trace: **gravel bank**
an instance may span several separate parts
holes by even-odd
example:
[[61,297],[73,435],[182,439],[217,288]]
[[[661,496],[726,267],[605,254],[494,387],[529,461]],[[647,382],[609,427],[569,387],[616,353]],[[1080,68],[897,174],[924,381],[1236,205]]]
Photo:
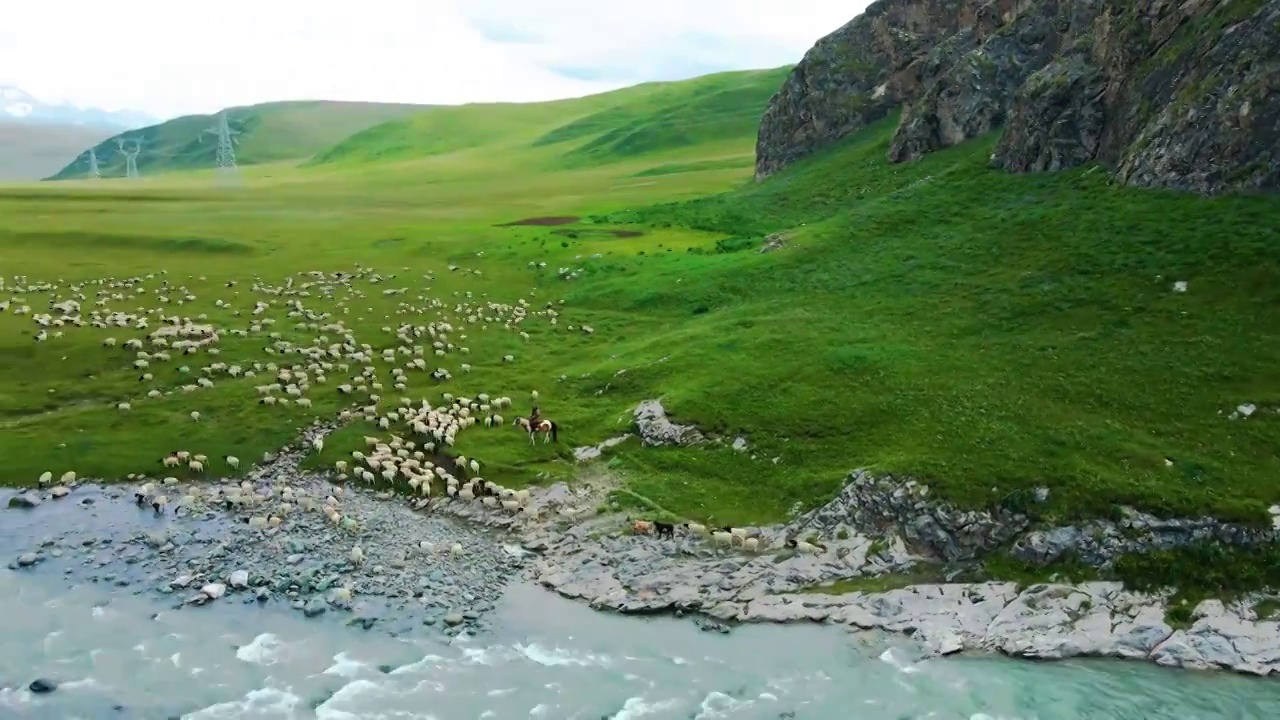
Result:
[[[212,486],[166,486],[161,489],[170,502],[163,514],[134,502],[135,485],[79,484],[64,495],[58,489],[0,493],[5,532],[0,548],[10,558],[9,567],[46,576],[59,575],[68,586],[84,583],[108,584],[136,594],[151,593],[171,598],[174,606],[192,609],[209,602],[287,603],[308,617],[333,616],[363,627],[404,633],[423,624],[451,632],[482,630],[483,618],[524,563],[525,552],[480,527],[412,507],[366,488],[334,486],[322,477],[298,470],[303,453],[288,447],[245,477],[259,495],[273,495],[274,501],[232,511],[209,497]],[[277,511],[284,488],[294,495],[294,508],[278,527],[254,528],[249,519]],[[333,495],[344,516],[357,520],[354,531],[333,524],[322,512],[301,510],[303,504],[322,503]],[[196,489],[203,498],[189,507],[179,500]],[[352,551],[358,544],[365,558],[353,562]],[[304,441],[326,430],[313,428]],[[220,489],[232,493],[236,486],[228,483]]]

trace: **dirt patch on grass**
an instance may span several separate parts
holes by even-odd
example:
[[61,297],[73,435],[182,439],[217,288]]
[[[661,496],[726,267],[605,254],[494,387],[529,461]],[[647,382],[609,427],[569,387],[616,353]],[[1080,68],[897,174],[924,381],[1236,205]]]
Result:
[[643,231],[633,230],[601,229],[591,228],[586,229],[561,229],[552,231],[553,234],[558,235],[576,238],[591,237],[603,237],[628,238],[639,237],[644,235]]
[[580,217],[568,216],[550,216],[542,217],[528,218],[497,225],[499,227],[522,226],[551,226],[573,224],[580,221]]

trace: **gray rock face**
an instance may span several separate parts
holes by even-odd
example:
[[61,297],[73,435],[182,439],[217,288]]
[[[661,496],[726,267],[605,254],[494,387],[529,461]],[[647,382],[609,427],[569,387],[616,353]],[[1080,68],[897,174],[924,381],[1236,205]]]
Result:
[[757,139],[756,178],[763,178],[883,118],[919,91],[924,60],[928,50],[956,33],[972,19],[983,3],[978,0],[877,0],[851,22],[821,39],[809,50],[765,109]]
[[1163,519],[1127,508],[1123,521],[1097,520],[1076,526],[1063,526],[1033,531],[1018,539],[1010,551],[1014,557],[1035,565],[1046,565],[1070,553],[1092,567],[1107,567],[1124,554],[1165,550],[1196,543],[1214,541],[1233,546],[1250,546],[1280,542],[1280,531],[1275,528],[1253,528],[1206,518]]
[[1028,527],[1030,520],[1023,515],[1011,511],[981,512],[961,510],[929,498],[929,487],[912,480],[896,479],[890,476],[877,477],[860,470],[851,474],[841,493],[831,502],[802,516],[788,526],[795,534],[811,529],[825,532],[843,525],[867,531],[884,526],[894,527],[908,543],[926,548],[939,559],[950,561],[974,559],[1010,542]]
[[1105,90],[1105,79],[1102,73],[1082,55],[1072,55],[1050,63],[1030,77],[1017,92],[1015,112],[1006,129],[1009,139],[1000,145],[993,157],[993,164],[1017,172],[1055,171],[1082,165],[1099,156],[1105,129],[1106,113],[1101,101]]
[[[1106,568],[1124,554],[1173,549],[1180,546],[1212,540],[1239,547],[1280,541],[1280,522],[1269,528],[1254,528],[1207,518],[1163,519],[1127,508],[1123,521],[1095,520],[1080,525],[1032,529],[1028,516],[1009,510],[974,511],[961,509],[931,498],[928,487],[914,480],[872,475],[860,470],[852,473],[840,494],[830,502],[797,518],[786,527],[790,536],[816,531],[827,536],[843,527],[866,533],[888,528],[900,535],[910,546],[926,551],[932,559],[950,562],[978,559],[997,549],[1009,547],[1015,558],[1041,567],[1071,554],[1090,566]],[[1031,493],[1038,503],[1049,499],[1048,489],[1040,488]]]
[[1059,170],[1097,160],[1114,169],[1117,179],[1131,185],[1184,189],[1203,193],[1280,188],[1280,92],[1280,47],[1273,41],[1280,16],[1280,0],[1191,0],[1182,4],[1155,0],[880,0],[844,27],[819,41],[798,65],[765,110],[757,142],[757,178],[761,178],[856,131],[902,105],[903,115],[888,156],[892,162],[909,161],[1005,126],[991,164],[1016,172]]

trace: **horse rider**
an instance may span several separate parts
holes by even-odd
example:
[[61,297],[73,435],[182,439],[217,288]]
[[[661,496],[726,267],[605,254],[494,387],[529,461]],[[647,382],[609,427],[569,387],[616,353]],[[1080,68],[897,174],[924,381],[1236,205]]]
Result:
[[535,430],[538,428],[541,420],[538,406],[533,406],[531,414],[528,420],[530,429]]

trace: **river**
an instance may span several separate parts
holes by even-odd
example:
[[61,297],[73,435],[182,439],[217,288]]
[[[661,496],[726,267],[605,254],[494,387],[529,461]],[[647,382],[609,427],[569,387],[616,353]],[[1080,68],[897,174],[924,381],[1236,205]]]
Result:
[[[622,617],[595,611],[530,585],[512,584],[496,609],[487,632],[453,639],[433,627],[400,636],[345,625],[332,615],[312,620],[281,606],[236,602],[175,610],[155,599],[88,583],[69,589],[55,573],[0,570],[0,691],[0,718],[185,718],[192,720],[273,718],[376,719],[546,718],[550,719],[793,718],[806,720],[1013,719],[1032,720],[1242,718],[1280,718],[1280,685],[1239,676],[1165,670],[1147,664],[1110,661],[1026,662],[994,657],[937,658],[916,662],[895,638],[815,625],[745,626],[726,634],[705,631],[686,619]],[[59,682],[56,692],[36,696],[25,687],[38,676]]]

